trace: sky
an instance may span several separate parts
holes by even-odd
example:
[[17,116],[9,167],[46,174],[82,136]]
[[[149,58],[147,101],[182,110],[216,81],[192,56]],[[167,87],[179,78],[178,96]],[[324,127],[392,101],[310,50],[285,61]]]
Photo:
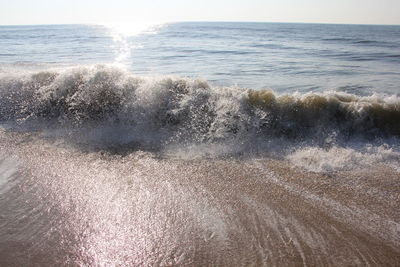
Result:
[[393,24],[400,25],[400,0],[258,0],[0,0],[0,25],[43,24],[53,24],[108,23],[128,21],[155,21],[159,22],[182,21],[243,21],[329,23],[358,24]]

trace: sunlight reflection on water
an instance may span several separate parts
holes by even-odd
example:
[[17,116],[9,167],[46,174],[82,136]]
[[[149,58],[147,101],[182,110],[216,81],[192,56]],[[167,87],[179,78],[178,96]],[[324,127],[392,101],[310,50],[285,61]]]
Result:
[[127,21],[123,22],[115,22],[103,24],[106,27],[110,29],[110,34],[113,39],[114,43],[114,48],[116,52],[116,57],[114,63],[124,66],[132,62],[128,62],[128,59],[131,58],[131,51],[143,47],[140,43],[134,43],[130,42],[129,38],[135,36],[142,34],[157,34],[160,29],[166,25],[166,22],[153,21]]

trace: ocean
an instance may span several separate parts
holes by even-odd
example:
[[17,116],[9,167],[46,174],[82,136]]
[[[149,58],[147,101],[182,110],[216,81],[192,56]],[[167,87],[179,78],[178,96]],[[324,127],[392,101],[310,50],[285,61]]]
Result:
[[400,261],[400,59],[400,26],[221,22],[180,22],[176,23],[123,23],[103,25],[46,25],[0,26],[0,266],[397,266]]

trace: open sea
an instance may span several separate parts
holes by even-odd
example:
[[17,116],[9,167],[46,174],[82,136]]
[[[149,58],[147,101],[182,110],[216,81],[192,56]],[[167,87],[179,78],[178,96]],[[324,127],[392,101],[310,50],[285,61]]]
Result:
[[99,25],[48,25],[0,26],[0,266],[400,266],[400,26],[221,22],[142,23]]

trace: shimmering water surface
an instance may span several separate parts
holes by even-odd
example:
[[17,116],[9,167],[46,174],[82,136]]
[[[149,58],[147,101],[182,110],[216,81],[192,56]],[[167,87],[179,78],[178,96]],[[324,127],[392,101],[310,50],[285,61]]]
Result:
[[129,24],[114,24],[106,26],[85,25],[23,26],[0,26],[0,62],[12,64],[46,64],[55,66],[106,63],[118,63],[139,75],[150,75],[171,74],[205,79],[219,85],[236,85],[255,89],[268,88],[280,91],[340,90],[352,93],[381,92],[398,93],[400,56],[400,26],[340,25],[274,23],[166,23],[162,24],[137,22]]
[[105,25],[0,26],[0,266],[399,266],[400,256],[400,26],[339,25],[266,23],[211,23],[128,23]]

